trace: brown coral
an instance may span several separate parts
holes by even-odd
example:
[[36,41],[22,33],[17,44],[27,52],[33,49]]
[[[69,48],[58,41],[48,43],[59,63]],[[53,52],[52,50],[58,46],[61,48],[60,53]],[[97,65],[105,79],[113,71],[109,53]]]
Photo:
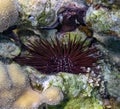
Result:
[[38,106],[42,104],[42,100],[41,93],[33,90],[29,88],[30,89],[25,90],[22,94],[15,102],[13,106],[15,108],[27,108],[25,109],[30,108],[28,109],[34,108],[38,108]]
[[64,96],[63,95],[62,91],[57,87],[51,87],[42,92],[43,97],[43,101],[48,104],[51,105],[56,105],[60,103],[63,99]]
[[9,109],[12,105],[13,103],[18,97],[26,88],[27,87],[29,86],[28,79],[27,75],[22,71],[21,67],[17,64],[5,64],[2,62],[0,62],[0,108],[4,109],[2,108]]
[[33,90],[30,88],[29,88],[22,93],[20,97],[16,100],[13,106],[15,108],[30,108],[28,109],[35,108],[39,108],[37,107],[42,106],[43,102],[44,103],[51,105],[55,105],[61,103],[59,102],[63,100],[63,94],[61,90],[57,87],[51,87],[42,92],[39,92],[35,90]]

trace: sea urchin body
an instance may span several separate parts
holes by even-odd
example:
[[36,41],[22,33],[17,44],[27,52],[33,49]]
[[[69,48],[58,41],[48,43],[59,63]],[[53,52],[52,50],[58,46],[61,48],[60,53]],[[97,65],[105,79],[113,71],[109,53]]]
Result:
[[86,43],[85,39],[84,41],[78,40],[75,38],[73,41],[69,38],[67,42],[65,43],[64,43],[57,38],[54,39],[56,40],[53,40],[49,41],[45,39],[41,39],[36,41],[33,43],[29,43],[27,46],[30,53],[30,55],[26,56],[19,57],[15,59],[17,62],[23,65],[28,65],[32,66],[41,72],[47,74],[54,74],[60,72],[66,72],[78,74],[81,73],[86,73],[88,68],[92,68],[96,66],[96,62],[97,62],[99,56],[98,51],[95,47],[90,47],[85,44]]

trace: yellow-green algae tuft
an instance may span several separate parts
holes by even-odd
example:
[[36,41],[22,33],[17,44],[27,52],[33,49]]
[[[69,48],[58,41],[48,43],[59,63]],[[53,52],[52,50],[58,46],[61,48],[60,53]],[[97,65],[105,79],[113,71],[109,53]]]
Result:
[[77,98],[71,99],[65,102],[65,101],[60,105],[55,106],[57,107],[53,106],[49,106],[50,109],[104,109],[102,105],[102,103],[100,103],[97,99],[93,98],[87,98],[89,97],[86,98],[81,97]]

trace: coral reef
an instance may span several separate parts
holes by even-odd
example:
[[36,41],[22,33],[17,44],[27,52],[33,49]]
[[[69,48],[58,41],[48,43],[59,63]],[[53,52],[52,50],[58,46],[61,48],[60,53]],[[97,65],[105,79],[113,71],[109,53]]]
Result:
[[110,12],[107,8],[101,7],[98,9],[97,9],[93,6],[91,6],[88,10],[86,14],[86,22],[90,22],[92,25],[92,27],[94,31],[95,32],[99,33],[100,32],[107,33],[114,32],[119,35],[120,33],[120,28],[119,30],[120,26],[120,18],[119,20],[120,15],[119,10],[120,12],[119,8],[118,10],[115,9],[111,11]]
[[55,105],[59,103],[63,100],[63,95],[60,89],[56,87],[51,87],[47,89],[42,92],[40,92],[36,90],[32,90],[29,84],[29,82],[28,75],[24,72],[22,70],[19,65],[14,63],[10,64],[5,64],[1,62],[0,63],[0,76],[1,74],[0,81],[0,107],[8,109],[12,107],[15,108],[36,108],[43,104],[44,103],[50,104],[51,105]]
[[28,109],[32,108],[36,108],[37,109],[39,105],[43,104],[42,103],[41,100],[42,102],[41,98],[42,100],[41,94],[40,96],[41,93],[37,91],[35,91],[29,88],[30,89],[26,89],[14,103],[13,108],[30,108]]
[[29,86],[28,79],[27,75],[22,71],[19,65],[14,63],[10,64],[5,64],[2,62],[0,62],[0,76],[1,74],[0,79],[0,107],[3,108],[9,109],[11,107],[13,103],[17,98],[24,90],[25,88]]
[[119,102],[120,100],[120,93],[118,93],[120,90],[120,84],[119,86],[120,82],[120,74],[119,70],[115,67],[114,67],[111,65],[107,63],[108,64],[103,64],[103,72],[102,70],[105,80],[106,82],[107,80],[107,85],[108,91],[112,97],[115,97]]
[[103,53],[105,57],[105,60],[109,61],[111,64],[119,68],[120,64],[120,38],[115,35],[110,35],[104,34],[100,33],[102,34],[98,33],[100,34],[94,33],[94,37],[102,44],[100,45],[101,44],[97,45],[97,49],[98,47]]
[[2,32],[7,29],[11,26],[13,26],[16,22],[18,18],[18,10],[17,5],[18,7],[16,0],[3,0],[5,1],[0,0],[0,18],[1,16],[0,21],[0,32]]
[[63,96],[64,97],[62,92],[61,91],[58,87],[51,87],[42,92],[42,95],[44,99],[43,98],[43,102],[48,103],[46,104],[52,105],[61,104],[59,103],[63,100]]
[[[120,10],[119,8],[120,4],[120,0],[4,0],[0,2],[0,70],[0,109],[32,108],[39,109],[108,109],[119,109],[120,107],[120,61]],[[17,40],[13,39],[12,33],[16,33],[14,35],[18,35]],[[51,28],[55,30],[50,30],[49,28],[43,29],[45,27],[50,27],[53,26],[58,28]],[[21,66],[12,61],[16,61],[25,66]],[[56,24],[60,24],[61,28],[57,27]],[[94,37],[97,41],[93,42]],[[17,27],[16,31],[11,31],[16,28]],[[59,32],[61,30],[66,33]],[[68,32],[73,30],[75,32]],[[102,60],[101,57],[101,52],[102,54]],[[81,23],[83,25],[78,25]],[[21,57],[18,56],[21,54]],[[93,36],[89,37],[86,36]]]
[[85,98],[77,97],[79,98],[75,98],[65,102],[60,105],[54,106],[49,106],[50,109],[104,109],[101,102],[100,103],[97,99],[93,98]]
[[98,49],[99,47],[105,56],[106,56],[105,59],[107,58],[111,64],[118,66],[120,66],[120,51],[119,53],[120,49],[119,50],[120,46],[119,47],[120,40],[120,15],[119,11],[120,11],[118,7],[118,9],[114,8],[113,7],[110,11],[110,9],[104,6],[99,6],[99,8],[96,8],[96,7],[92,5],[88,10],[86,16],[86,22],[91,23],[91,26],[94,32],[93,37],[96,38],[99,43],[98,45]]
[[57,15],[56,21],[50,26],[41,28],[44,29],[57,29],[58,32],[66,32],[73,31],[81,25],[84,26],[86,25],[84,19],[84,18],[86,14],[87,8],[86,6],[82,7],[84,6],[81,7],[74,3],[71,3],[67,5],[66,3],[66,6],[63,6],[58,10]]
[[[33,81],[33,85],[35,85],[35,83],[41,87],[42,87],[44,94],[44,90],[48,89],[48,87],[59,87],[62,91],[64,93],[64,97],[63,102],[55,106],[47,106],[51,109],[65,109],[70,108],[74,109],[82,107],[80,108],[82,109],[84,107],[87,109],[89,107],[91,107],[91,109],[95,108],[96,109],[103,109],[102,102],[99,98],[95,98],[98,92],[96,91],[95,91],[100,85],[100,80],[101,82],[100,75],[96,76],[93,76],[96,74],[88,75],[77,75],[73,74],[65,73],[62,72],[56,75],[52,75],[50,76],[46,75],[42,75],[36,72],[36,70],[29,68],[31,67],[26,67],[28,68],[24,68],[32,75],[30,76],[32,83]],[[52,92],[53,93],[49,95],[51,95],[54,93]],[[45,93],[44,96],[46,96]],[[82,104],[85,103],[84,105]]]
[[31,24],[33,28],[34,26],[38,26],[38,28],[42,26],[47,26],[53,23],[57,18],[56,14],[57,14],[56,12],[61,8],[59,7],[66,6],[64,5],[72,3],[74,2],[75,4],[80,6],[80,7],[84,7],[85,5],[84,6],[83,1],[79,1],[81,2],[78,4],[75,1],[77,0],[58,0],[60,1],[56,0],[52,1],[48,0],[35,0],[37,1],[31,0],[25,0],[27,1],[22,0],[18,0],[18,1],[20,5],[21,11],[20,9],[21,16],[21,20],[20,25],[22,22],[22,24],[26,23],[25,24],[28,28],[32,27],[30,26]]
[[90,4],[91,3],[96,4],[101,4],[105,6],[108,6],[113,7],[117,5],[119,6],[120,5],[120,1],[118,0],[88,0]]
[[55,15],[55,11],[52,10],[51,6],[51,2],[48,0],[43,1],[45,0],[35,0],[37,1],[33,0],[25,0],[27,1],[22,0],[18,0],[19,4],[20,4],[20,8],[21,8],[20,12],[22,16],[21,15],[21,20],[22,22],[20,23],[24,24],[24,22],[26,22],[33,26],[35,26],[39,25],[39,23],[44,25],[45,23],[48,24],[54,20]]
[[89,75],[89,74],[84,75],[80,74],[78,75],[72,74],[61,72],[55,75],[45,75],[41,74],[34,69],[30,67],[25,67],[25,71],[28,72],[29,76],[30,77],[32,86],[36,89],[40,89],[45,90],[50,87],[54,86],[58,87],[63,91],[66,96],[65,95],[66,99],[68,97],[73,98],[79,96],[79,95],[87,97],[90,97],[94,89],[100,86],[101,76],[100,74],[95,74],[94,72]]
[[31,88],[26,89],[14,103],[13,108],[35,108],[37,109],[39,106],[39,108],[41,107],[42,109],[42,104],[47,103],[45,104],[55,105],[60,103],[63,99],[63,95],[60,89],[56,87],[51,87],[45,90],[46,91],[40,92],[35,90],[29,89]]

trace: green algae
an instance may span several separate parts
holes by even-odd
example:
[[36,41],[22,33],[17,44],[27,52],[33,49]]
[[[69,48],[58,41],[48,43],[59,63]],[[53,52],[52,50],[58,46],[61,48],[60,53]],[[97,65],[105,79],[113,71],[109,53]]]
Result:
[[64,73],[60,73],[55,77],[53,77],[55,78],[51,80],[50,83],[51,86],[55,86],[60,87],[65,94],[69,97],[71,98],[79,96],[80,94],[84,96],[91,96],[92,90],[93,92],[93,87],[89,85],[91,84],[88,83],[88,76],[86,75],[77,75]]
[[50,23],[54,21],[55,11],[51,9],[50,11],[46,12],[45,10],[37,17],[38,25],[42,26],[46,26],[52,24]]
[[84,97],[80,97],[78,98],[71,99],[67,101],[62,101],[64,102],[59,105],[55,106],[49,106],[49,109],[103,109],[102,103],[98,102],[100,101],[94,98],[89,97],[91,98],[86,97],[88,98]]

